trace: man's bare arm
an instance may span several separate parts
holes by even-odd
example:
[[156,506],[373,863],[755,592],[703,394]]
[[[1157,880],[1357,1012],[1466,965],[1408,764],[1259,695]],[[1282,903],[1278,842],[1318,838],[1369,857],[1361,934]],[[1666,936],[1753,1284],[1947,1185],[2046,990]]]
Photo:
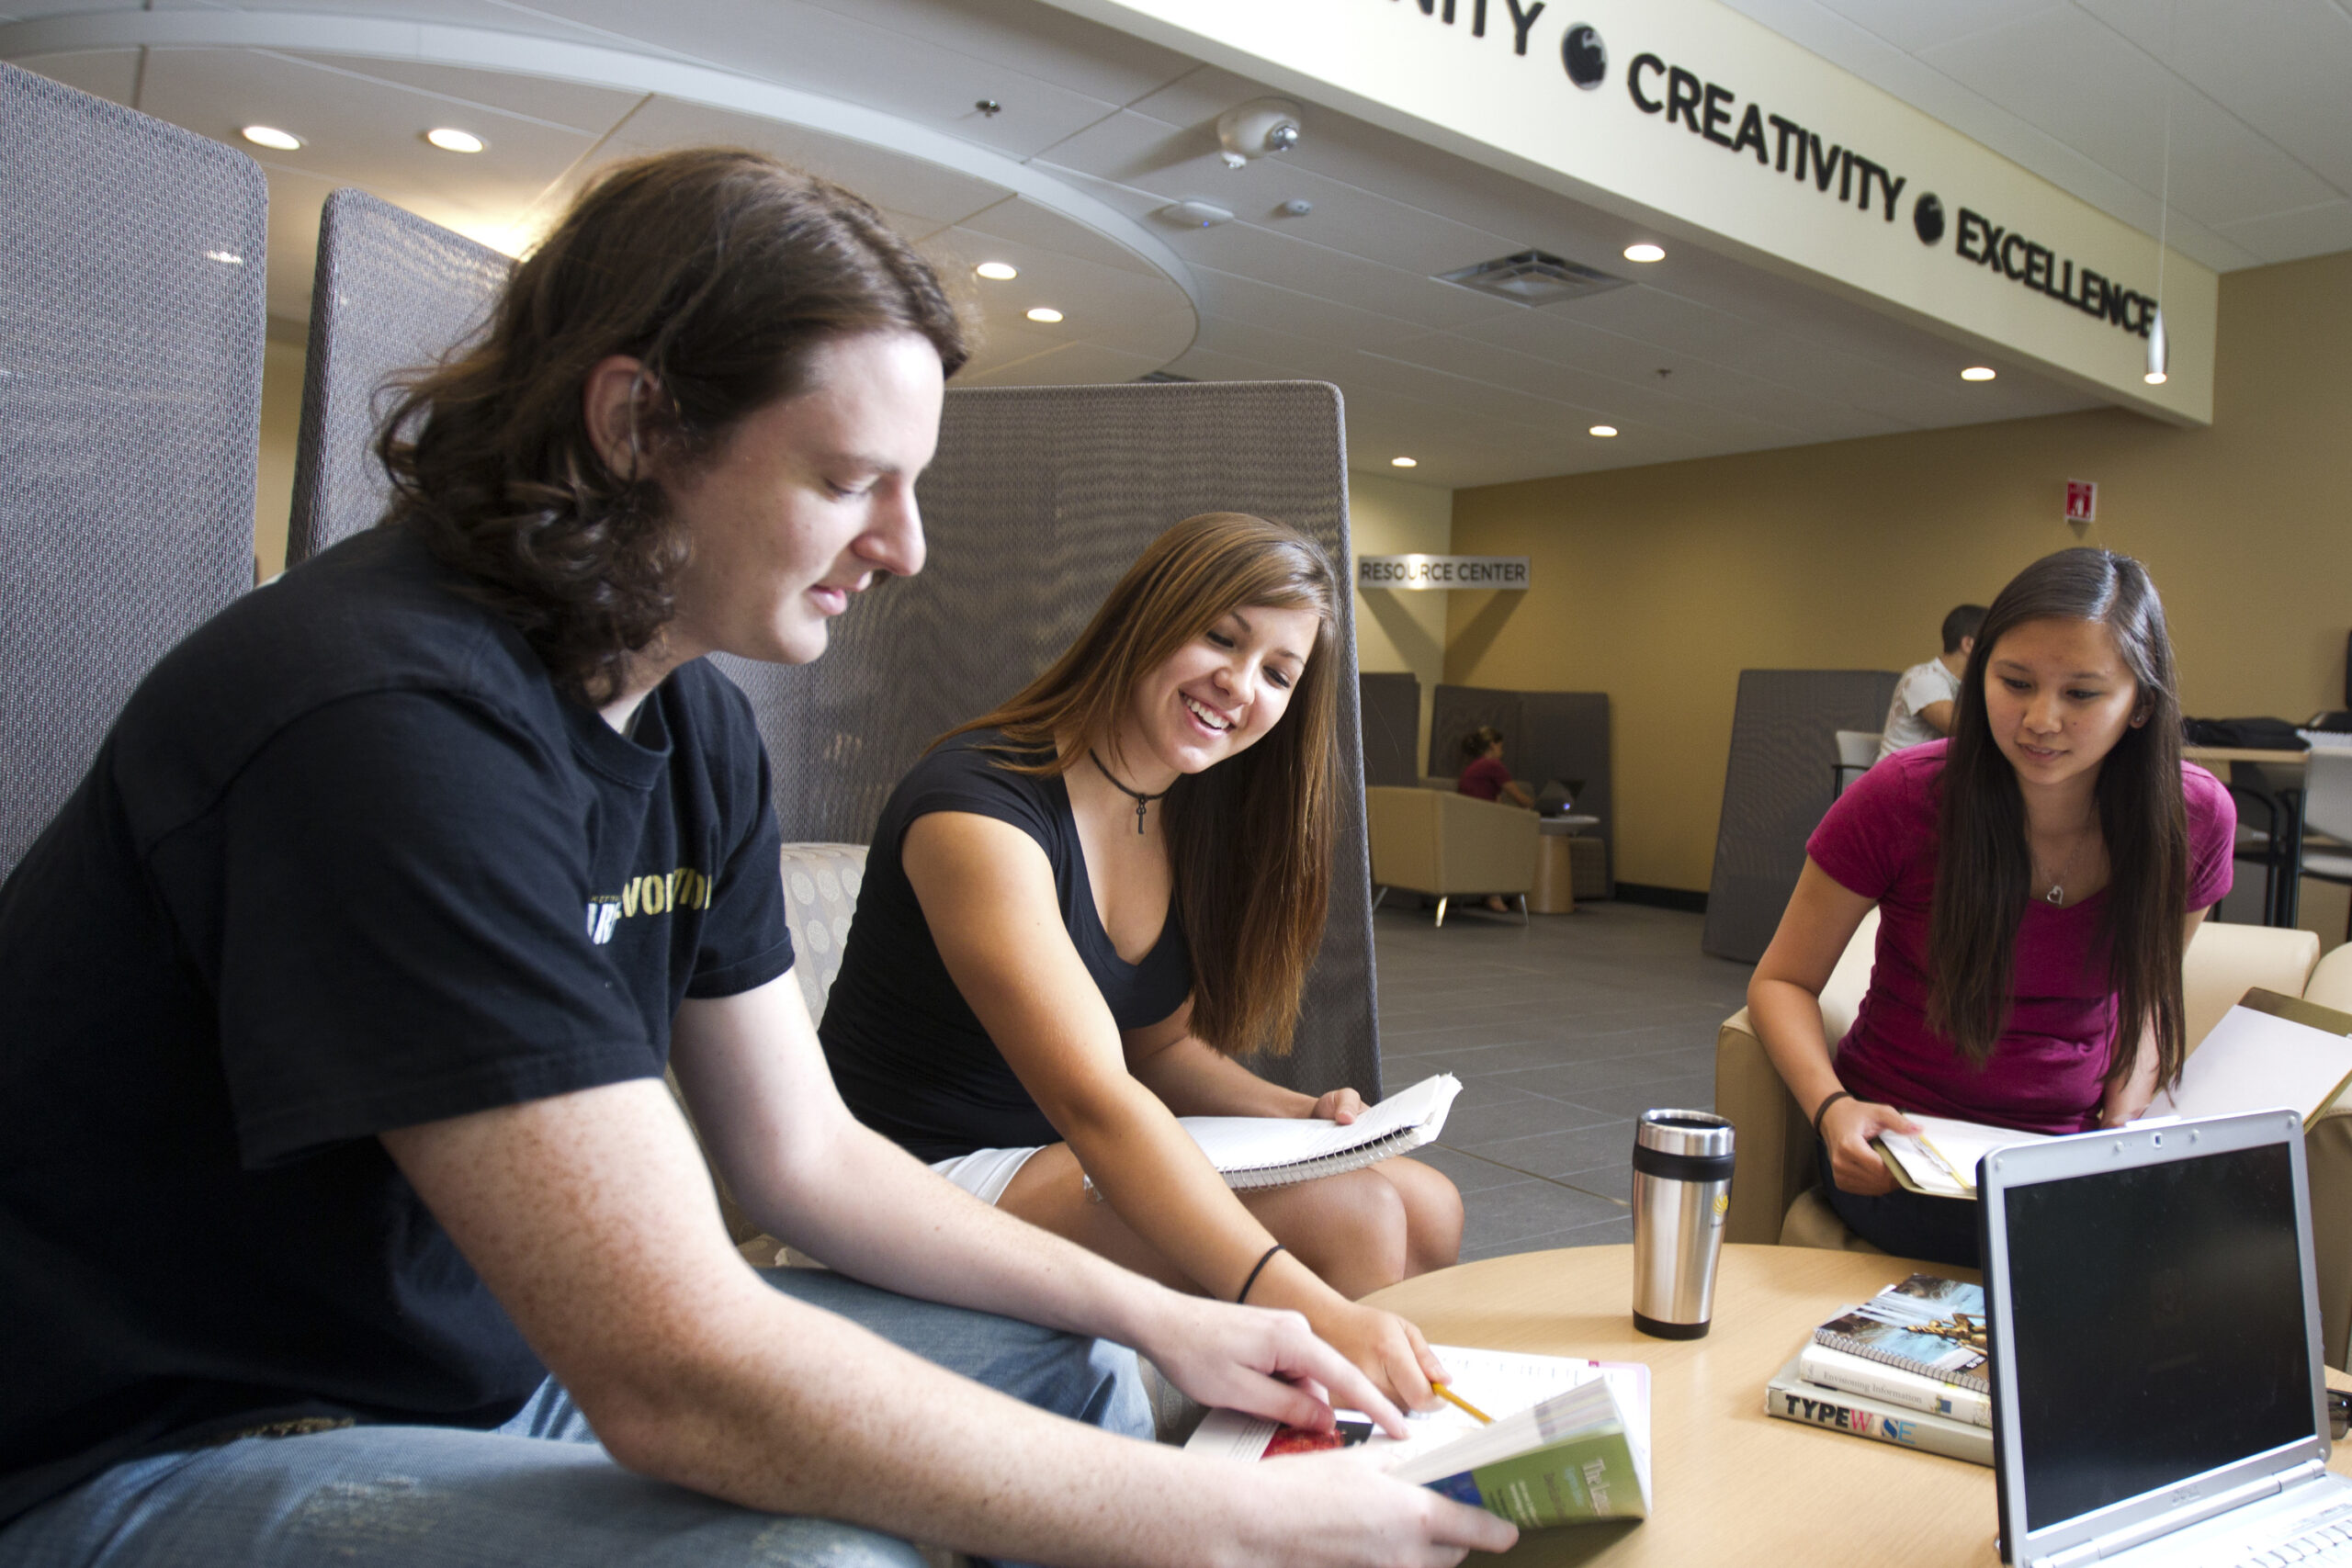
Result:
[[706,1145],[739,1201],[762,1227],[847,1274],[890,1290],[1116,1341],[1143,1350],[1193,1397],[1310,1427],[1329,1424],[1329,1406],[1302,1391],[1307,1382],[1403,1430],[1400,1418],[1374,1387],[1292,1314],[1248,1313],[1172,1292],[970,1197],[854,1119],[842,1104],[824,1062],[796,978],[789,974],[746,994],[685,1004],[673,1029],[673,1062]]
[[1509,1537],[1500,1521],[1370,1472],[1336,1467],[1217,1465],[1046,1415],[940,1370],[845,1321],[773,1291],[729,1247],[693,1138],[660,1083],[639,1079],[384,1134],[387,1149],[624,1466],[758,1509],[825,1516],[991,1555],[1058,1562],[1455,1562],[1464,1545],[1494,1546]]

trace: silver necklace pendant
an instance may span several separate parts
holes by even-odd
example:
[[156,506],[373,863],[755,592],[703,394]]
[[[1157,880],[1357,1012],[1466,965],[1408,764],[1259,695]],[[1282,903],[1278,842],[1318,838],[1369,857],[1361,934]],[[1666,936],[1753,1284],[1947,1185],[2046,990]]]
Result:
[[2043,897],[2045,901],[2054,906],[2062,905],[2064,900],[2064,888],[2062,884],[2052,884]]

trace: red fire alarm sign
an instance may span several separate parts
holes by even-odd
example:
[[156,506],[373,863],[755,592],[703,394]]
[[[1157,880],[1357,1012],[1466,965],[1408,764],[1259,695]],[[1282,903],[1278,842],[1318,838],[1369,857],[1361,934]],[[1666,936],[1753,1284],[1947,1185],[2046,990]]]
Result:
[[2068,480],[2066,484],[2065,507],[2065,521],[2070,524],[2087,524],[2095,521],[2097,484],[2090,481]]

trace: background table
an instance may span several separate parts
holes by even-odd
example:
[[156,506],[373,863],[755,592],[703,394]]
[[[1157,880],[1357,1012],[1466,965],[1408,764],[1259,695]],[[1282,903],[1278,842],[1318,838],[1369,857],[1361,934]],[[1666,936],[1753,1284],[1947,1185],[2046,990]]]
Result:
[[2277,816],[2270,825],[2269,844],[2275,879],[2262,916],[2264,924],[2290,928],[2299,925],[2301,881],[2299,874],[2303,837],[2303,782],[2307,768],[2308,751],[2254,748],[2188,746],[2182,750],[2185,759],[2203,766],[2229,784],[2275,800]]
[[[1623,1245],[1528,1253],[1454,1268],[1394,1286],[1367,1299],[1415,1320],[1433,1342],[1648,1363],[1652,1370],[1653,1513],[1645,1523],[1571,1527],[1527,1535],[1501,1563],[1599,1563],[1679,1568],[1710,1563],[1752,1565],[1893,1562],[1906,1568],[1996,1568],[1996,1512],[1992,1471],[1962,1461],[1766,1416],[1763,1388],[1816,1324],[1910,1272],[1914,1265],[1881,1256],[1765,1246],[1725,1247],[1712,1334],[1695,1341],[1664,1341],[1636,1335],[1630,1319],[1632,1247]],[[2352,1475],[2352,1447],[2338,1447],[2331,1467]]]
[[[1534,886],[1528,897],[1528,908],[1532,913],[1565,914],[1574,912],[1577,876],[1576,862],[1577,844],[1597,858],[1600,851],[1600,840],[1581,837],[1600,819],[1593,815],[1571,815],[1538,818],[1539,834]],[[1585,896],[1598,898],[1604,891],[1605,871],[1597,863]]]

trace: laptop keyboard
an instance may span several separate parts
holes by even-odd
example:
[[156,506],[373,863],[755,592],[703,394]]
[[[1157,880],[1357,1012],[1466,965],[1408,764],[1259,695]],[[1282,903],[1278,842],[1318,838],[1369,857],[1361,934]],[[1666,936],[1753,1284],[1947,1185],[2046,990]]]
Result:
[[2300,1563],[2327,1564],[2339,1563],[2352,1564],[2352,1502],[2336,1505],[2321,1513],[2298,1518],[2286,1527],[2294,1533],[2263,1543],[2240,1555],[2218,1556],[2207,1560],[2222,1568],[2288,1568]]

